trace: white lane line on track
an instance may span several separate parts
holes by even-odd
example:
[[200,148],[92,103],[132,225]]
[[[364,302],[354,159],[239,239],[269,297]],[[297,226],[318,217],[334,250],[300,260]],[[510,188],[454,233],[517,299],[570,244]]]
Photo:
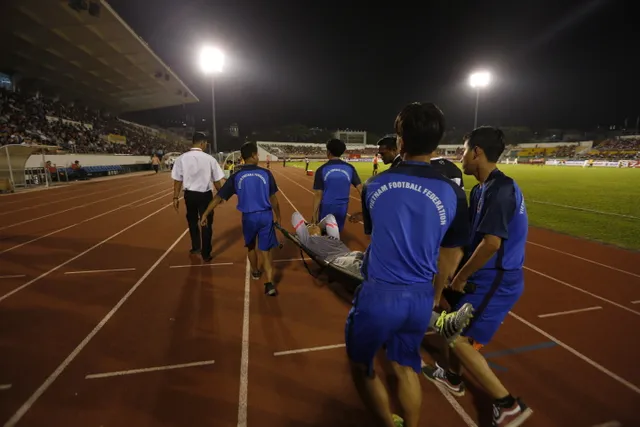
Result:
[[0,279],[8,279],[19,278],[26,277],[26,275],[3,275],[5,276],[0,276]]
[[640,300],[635,300],[630,302],[633,304],[640,304]]
[[0,384],[0,391],[9,390],[12,386],[11,384]]
[[540,318],[545,318],[558,316],[579,313],[596,310],[600,310],[603,308],[600,306],[593,306],[595,307],[591,307],[580,309],[570,310],[558,312],[543,314],[536,316]]
[[[156,261],[134,285],[130,289],[83,340],[47,378],[38,388],[20,407],[16,412],[4,425],[4,427],[14,427],[35,403],[46,391],[89,343],[94,337],[106,324],[146,279],[178,244],[183,237],[189,232],[186,228],[182,233]],[[171,206],[171,203],[165,207]]]
[[154,372],[187,368],[192,367],[206,366],[214,364],[214,360],[206,360],[208,361],[203,361],[180,364],[159,366],[155,367],[144,368],[121,371],[109,372],[105,373],[91,374],[85,376],[85,379],[96,379],[130,375],[142,373]]
[[635,277],[640,278],[640,274],[638,274],[621,269],[605,264],[573,254],[553,248],[537,243],[529,241],[526,243],[536,246],[558,253],[581,260],[586,262],[606,268],[615,271]]
[[[303,259],[300,257],[296,257],[298,258],[283,259],[273,260],[274,263],[289,262],[300,261]],[[304,259],[305,261],[309,261],[311,259],[305,256]]]
[[251,270],[249,260],[250,259],[246,258],[243,310],[242,333],[241,359],[240,366],[239,397],[237,427],[247,427],[248,399],[248,378],[249,356],[249,343],[250,337],[249,333],[250,319],[250,294]]
[[[57,215],[89,206],[100,203],[130,194],[141,191],[138,187],[137,189],[123,193],[120,193],[106,198],[102,198],[85,204],[76,206],[60,211],[55,212],[45,215],[39,217],[33,218],[16,223],[0,227],[0,230],[2,230],[18,226],[24,224],[39,220]],[[156,184],[150,187],[161,185],[166,185],[163,183],[161,184]]]
[[135,268],[119,268],[115,269],[111,269],[91,270],[69,271],[68,271],[64,273],[65,275],[78,274],[95,274],[102,273],[119,272],[134,271],[137,269]]
[[525,319],[512,312],[508,314],[550,340],[555,342],[566,350],[604,374],[623,385],[637,394],[640,394],[640,387],[637,386],[599,364],[565,343],[536,326]]
[[525,266],[524,269],[532,272],[555,282],[561,284],[577,291],[583,293],[592,297],[608,303],[626,311],[636,315],[640,316],[640,312],[632,309],[621,304],[600,296],[585,290],[553,277],[536,270],[530,268]]
[[105,239],[58,265],[45,272],[33,279],[7,293],[1,296],[0,297],[0,302],[22,290],[30,286],[34,283],[45,277],[86,254],[127,231],[151,217],[159,213],[173,204],[174,203],[169,203],[161,208],[117,232],[109,237]]
[[[458,414],[465,424],[469,427],[478,427],[477,425],[470,416],[465,410],[457,401],[446,389],[442,384],[436,384],[437,389],[444,397]],[[291,206],[294,211],[298,211],[296,207],[286,195],[281,187],[279,191]],[[246,418],[245,422],[242,426],[238,425],[238,427],[246,427]],[[246,273],[249,274],[249,268]]]
[[177,268],[184,268],[203,267],[207,267],[226,266],[233,265],[233,263],[231,262],[225,262],[221,263],[214,263],[198,264],[180,265],[176,265],[170,266],[168,267],[174,269]]
[[598,424],[591,427],[622,427],[622,424],[619,422],[615,420],[611,421],[610,421],[600,424]]
[[344,348],[346,344],[337,344],[335,345],[330,345],[314,347],[297,349],[277,352],[272,353],[275,357],[280,356],[296,354],[328,350],[340,348]]
[[1,251],[0,250],[0,255],[26,245],[40,240],[50,236],[75,227],[82,224],[107,215],[111,213],[134,205],[150,197],[153,197],[161,193],[166,193],[149,201],[151,202],[159,200],[174,192],[172,190],[168,192],[164,190],[161,191],[133,202],[129,203],[110,210],[89,218],[86,218],[80,221],[65,227],[53,231],[22,243],[16,245]]

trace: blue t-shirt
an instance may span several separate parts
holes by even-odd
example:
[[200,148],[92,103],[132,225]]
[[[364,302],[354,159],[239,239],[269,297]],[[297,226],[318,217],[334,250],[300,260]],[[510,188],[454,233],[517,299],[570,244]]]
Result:
[[331,159],[317,169],[315,174],[313,190],[322,190],[323,194],[321,203],[326,204],[343,204],[349,202],[351,184],[355,187],[361,184],[360,178],[352,165],[339,159]]
[[227,200],[236,193],[238,200],[237,209],[245,214],[264,211],[271,210],[272,206],[269,198],[279,190],[272,173],[268,170],[255,165],[245,165],[231,175],[217,194],[223,199]]
[[528,231],[528,219],[526,207],[523,195],[515,181],[496,168],[484,183],[473,187],[470,198],[470,217],[472,225],[471,244],[468,255],[469,256],[473,253],[486,234],[497,236],[502,239],[501,245],[498,251],[485,265],[481,270],[500,270],[509,271],[523,269],[525,249]]
[[468,244],[470,230],[468,206],[465,193],[452,181],[442,175],[427,163],[410,161],[401,163],[397,166],[369,179],[363,187],[362,208],[365,233],[371,235],[371,242],[366,251],[362,271],[365,281],[404,285],[428,285],[431,290],[434,276],[437,272],[437,264],[440,247],[462,247]]

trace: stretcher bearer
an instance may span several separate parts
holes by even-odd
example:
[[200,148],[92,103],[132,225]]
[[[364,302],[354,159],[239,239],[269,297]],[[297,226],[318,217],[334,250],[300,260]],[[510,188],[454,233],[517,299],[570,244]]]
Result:
[[390,410],[387,390],[373,369],[374,358],[381,348],[386,347],[386,354],[398,380],[398,397],[406,427],[418,427],[421,402],[421,387],[418,375],[421,371],[420,346],[431,319],[435,293],[434,282],[442,252],[441,247],[458,251],[466,244],[469,237],[468,207],[465,194],[457,185],[433,169],[429,162],[445,131],[444,115],[435,104],[412,103],[406,106],[396,118],[395,125],[398,143],[404,162],[368,180],[362,192],[362,205],[365,233],[371,236],[370,244],[366,251],[361,271],[364,279],[355,296],[346,324],[345,334],[347,353],[351,363],[354,382],[364,401],[370,403],[370,408],[385,427],[392,427],[398,425]]
[[213,198],[212,189],[212,180],[216,190],[220,190],[224,182],[224,173],[215,158],[204,152],[207,146],[207,137],[201,133],[196,133],[193,138],[193,145],[190,151],[183,154],[176,159],[171,172],[174,183],[173,206],[178,212],[180,192],[184,188],[184,198],[186,209],[186,214],[191,240],[191,254],[200,254],[205,262],[211,261],[213,216],[213,212],[210,213],[206,226],[199,228],[199,219],[204,216],[204,212]]
[[351,186],[354,186],[361,194],[362,186],[360,178],[354,167],[350,164],[340,159],[346,150],[346,146],[344,142],[338,139],[331,139],[326,143],[328,161],[316,170],[313,187],[314,193],[312,222],[317,223],[320,219],[325,217],[330,214],[334,216],[337,222],[339,230],[342,231],[347,217]]
[[242,213],[242,227],[245,244],[248,250],[248,256],[251,266],[251,272],[253,280],[259,280],[263,269],[266,276],[266,281],[264,285],[265,295],[276,296],[277,292],[274,282],[271,249],[278,247],[278,242],[275,234],[274,221],[280,223],[280,209],[277,197],[278,188],[271,172],[258,166],[258,151],[256,143],[246,142],[241,148],[241,155],[245,165],[230,177],[207,208],[201,224],[206,225],[207,215],[224,200],[228,199],[235,194],[238,199],[237,209]]
[[498,169],[496,164],[505,147],[504,136],[501,130],[490,127],[479,127],[465,138],[463,161],[464,174],[473,175],[480,182],[471,190],[470,205],[472,227],[470,247],[466,261],[452,281],[451,286],[454,291],[462,291],[467,282],[475,284],[475,291],[463,296],[458,304],[471,303],[477,311],[470,325],[456,341],[453,353],[444,366],[426,367],[423,371],[428,378],[443,385],[457,396],[462,396],[465,392],[461,376],[463,366],[474,377],[493,398],[493,427],[519,427],[533,412],[518,398],[511,395],[493,372],[479,351],[484,346],[488,344],[524,290],[524,280],[523,267],[528,228],[528,220],[524,198],[516,182]]

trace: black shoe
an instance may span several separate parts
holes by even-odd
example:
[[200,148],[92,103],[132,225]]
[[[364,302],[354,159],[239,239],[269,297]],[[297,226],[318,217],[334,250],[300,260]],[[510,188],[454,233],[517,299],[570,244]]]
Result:
[[209,254],[210,255],[203,255],[202,258],[204,262],[208,262],[212,261],[213,257]]
[[253,280],[259,280],[262,274],[263,273],[259,270],[255,271],[253,271],[251,272],[251,276]]
[[269,296],[276,296],[278,293],[276,287],[270,282],[268,282],[264,284],[265,294]]
[[201,252],[201,250],[199,249],[192,249],[188,252],[192,255],[199,255]]

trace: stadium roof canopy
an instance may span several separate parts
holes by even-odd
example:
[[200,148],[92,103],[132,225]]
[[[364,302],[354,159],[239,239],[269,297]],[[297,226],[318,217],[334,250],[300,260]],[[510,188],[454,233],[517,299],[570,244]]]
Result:
[[91,13],[87,9],[79,11],[72,9],[67,0],[0,0],[0,71],[43,82],[45,86],[59,91],[61,95],[66,95],[98,107],[104,107],[117,113],[158,108],[196,102],[197,98],[175,73],[171,71],[140,37],[128,26],[104,0],[86,0],[85,4],[99,4],[99,14]]

